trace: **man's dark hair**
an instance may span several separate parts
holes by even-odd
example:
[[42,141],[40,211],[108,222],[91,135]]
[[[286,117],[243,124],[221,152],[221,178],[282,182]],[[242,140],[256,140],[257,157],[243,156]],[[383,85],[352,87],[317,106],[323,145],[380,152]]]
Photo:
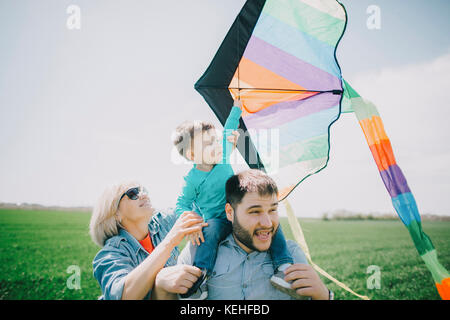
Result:
[[234,175],[227,180],[226,185],[226,201],[236,210],[236,205],[241,202],[246,193],[251,192],[257,192],[261,196],[269,196],[274,194],[278,195],[278,189],[276,184],[274,180],[269,176],[263,172],[259,170],[255,169],[251,169],[239,173]]
[[189,148],[193,150],[194,137],[195,133],[200,132],[204,132],[215,128],[213,124],[209,122],[203,121],[185,121],[179,125],[176,129],[174,134],[172,140],[180,155],[186,158],[186,152]]

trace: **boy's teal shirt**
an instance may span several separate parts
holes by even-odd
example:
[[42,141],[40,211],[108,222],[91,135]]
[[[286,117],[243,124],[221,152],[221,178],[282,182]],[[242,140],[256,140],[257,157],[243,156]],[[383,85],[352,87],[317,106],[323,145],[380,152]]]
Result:
[[216,164],[211,171],[207,172],[199,170],[194,166],[184,178],[185,182],[181,195],[178,198],[175,211],[179,217],[184,211],[194,211],[201,215],[205,221],[212,218],[226,218],[225,209],[226,200],[225,191],[225,186],[226,182],[234,173],[229,161],[230,156],[233,149],[233,144],[226,140],[229,135],[238,128],[241,114],[241,109],[235,106],[233,106],[224,127],[223,142],[223,158],[222,163]]

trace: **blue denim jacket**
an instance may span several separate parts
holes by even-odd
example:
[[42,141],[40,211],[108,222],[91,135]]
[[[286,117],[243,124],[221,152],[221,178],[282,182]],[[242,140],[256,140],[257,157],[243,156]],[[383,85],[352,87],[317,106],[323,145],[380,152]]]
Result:
[[[98,299],[117,300],[121,300],[126,275],[139,265],[149,255],[139,242],[129,233],[124,229],[120,228],[118,234],[106,240],[104,247],[98,252],[93,261],[93,273],[100,285],[103,295]],[[163,240],[174,224],[177,218],[175,211],[162,213],[158,212],[154,214],[149,224],[149,231],[152,242],[155,247]],[[176,264],[179,253],[178,247],[175,247],[165,266],[171,266]],[[146,296],[145,299],[149,299],[151,295],[151,289]]]

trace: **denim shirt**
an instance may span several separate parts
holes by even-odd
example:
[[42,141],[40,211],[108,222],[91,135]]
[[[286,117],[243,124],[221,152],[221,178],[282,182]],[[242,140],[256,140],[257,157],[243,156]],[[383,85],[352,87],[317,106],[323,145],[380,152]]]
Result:
[[[149,254],[135,238],[128,232],[124,229],[120,227],[118,235],[112,237],[106,240],[104,247],[98,252],[93,261],[93,273],[100,285],[103,295],[98,299],[117,300],[121,299],[125,281],[125,276],[146,259]],[[158,212],[154,214],[148,226],[152,242],[155,247],[164,239],[174,224],[177,217],[174,211],[167,213]],[[175,247],[165,265],[165,267],[175,265],[179,254],[179,248]],[[149,299],[151,295],[151,290],[150,290],[144,299]]]
[[[220,243],[218,251],[217,258],[212,275],[208,280],[207,284],[208,288],[208,299],[215,300],[292,300],[295,299],[271,286],[270,279],[274,273],[274,270],[271,257],[268,251],[262,252],[254,251],[248,254],[236,243],[231,233],[227,238]],[[307,259],[300,247],[293,240],[287,240],[287,247],[295,263],[307,264]],[[191,264],[195,253],[195,248],[189,243],[181,253],[178,260],[178,264]]]

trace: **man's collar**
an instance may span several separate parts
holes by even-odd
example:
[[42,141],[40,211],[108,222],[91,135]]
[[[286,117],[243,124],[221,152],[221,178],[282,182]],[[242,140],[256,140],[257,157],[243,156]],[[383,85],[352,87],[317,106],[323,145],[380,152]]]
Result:
[[229,243],[229,244],[234,246],[238,246],[234,239],[233,234],[231,233],[218,245]]
[[257,251],[253,251],[249,253],[246,252],[236,241],[233,235],[233,233],[230,233],[219,245],[224,244],[224,245],[228,244],[228,245],[236,248],[243,253],[247,255],[255,255],[260,253],[262,252]]

